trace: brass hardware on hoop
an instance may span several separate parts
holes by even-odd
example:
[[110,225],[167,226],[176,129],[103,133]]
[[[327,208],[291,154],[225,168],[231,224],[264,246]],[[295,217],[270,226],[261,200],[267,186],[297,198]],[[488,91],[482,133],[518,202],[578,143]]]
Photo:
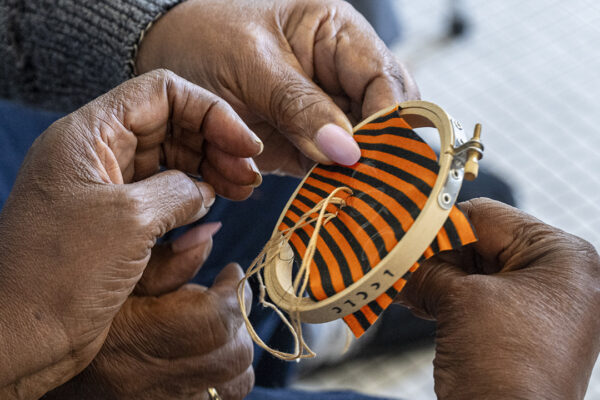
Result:
[[455,136],[454,146],[448,146],[446,154],[452,156],[451,167],[447,178],[443,188],[438,197],[438,204],[444,209],[451,209],[455,202],[461,188],[463,179],[472,181],[478,176],[478,160],[482,158],[484,147],[480,140],[481,130],[481,124],[476,124],[473,137],[466,142],[466,136],[460,123],[451,117],[448,117],[451,122],[451,126]]
[[477,178],[478,174],[478,162],[483,156],[484,146],[480,139],[481,135],[481,125],[479,123],[475,125],[473,137],[467,142],[453,149],[454,158],[464,159],[464,179],[471,181]]

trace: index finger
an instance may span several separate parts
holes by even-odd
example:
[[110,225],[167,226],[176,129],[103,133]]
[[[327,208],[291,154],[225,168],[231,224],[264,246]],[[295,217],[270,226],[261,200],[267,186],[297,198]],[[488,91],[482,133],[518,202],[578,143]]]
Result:
[[[161,145],[167,141],[171,144],[165,147],[180,164],[184,165],[198,163],[200,158],[184,163],[176,159],[183,157],[194,158],[195,153],[202,154],[204,140],[208,141],[223,151],[233,156],[244,158],[256,156],[262,151],[262,142],[245,124],[229,105],[213,94],[167,70],[157,70],[140,76],[126,82],[85,106],[78,114],[95,117],[86,119],[92,132],[99,132],[100,140],[106,143],[111,150],[121,170],[140,179],[156,173],[161,156]],[[186,172],[198,173],[194,170]]]
[[180,138],[181,144],[197,151],[201,151],[202,138],[211,142],[221,149],[239,157],[250,157],[258,155],[262,149],[262,143],[227,103],[212,93],[166,70],[157,70],[140,76],[121,85],[113,98],[118,104],[118,110],[124,110],[117,114],[117,118],[138,137],[139,142],[138,146],[142,149],[147,145],[153,146],[163,141],[169,129],[167,125],[169,121],[184,131]]

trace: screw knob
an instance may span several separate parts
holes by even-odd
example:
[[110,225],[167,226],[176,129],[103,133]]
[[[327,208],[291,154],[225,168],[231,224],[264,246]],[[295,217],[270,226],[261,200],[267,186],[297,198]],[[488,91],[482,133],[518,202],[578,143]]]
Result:
[[[481,152],[475,149],[472,149],[467,151],[467,159],[465,164],[464,173],[464,179],[471,181],[477,178],[478,174],[479,160],[482,156]],[[475,125],[474,133],[471,141],[476,142],[480,145],[481,127],[479,123]]]

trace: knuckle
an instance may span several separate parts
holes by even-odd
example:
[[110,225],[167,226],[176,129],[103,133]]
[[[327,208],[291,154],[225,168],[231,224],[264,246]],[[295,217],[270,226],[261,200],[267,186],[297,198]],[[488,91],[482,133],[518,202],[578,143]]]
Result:
[[531,219],[522,223],[517,229],[515,237],[523,239],[517,241],[511,246],[519,249],[514,252],[532,261],[542,262],[550,268],[552,275],[538,278],[554,287],[560,282],[569,287],[571,291],[585,293],[590,289],[597,290],[600,282],[600,259],[594,246],[586,240],[540,221]]
[[151,225],[151,220],[149,215],[147,202],[144,195],[147,194],[137,186],[130,189],[121,201],[124,203],[123,210],[127,212],[125,214],[130,227],[137,229],[138,228],[145,228]]
[[295,81],[292,79],[282,79],[272,90],[270,94],[270,102],[269,107],[275,121],[279,121],[280,126],[276,126],[281,130],[287,130],[292,126],[305,126],[311,128],[313,118],[311,116],[322,107],[327,105],[327,100],[322,96],[317,95],[314,90],[303,82]]
[[479,275],[468,275],[460,280],[460,283],[453,283],[451,291],[452,295],[447,297],[452,308],[459,304],[467,305],[470,307],[480,307],[485,300],[489,298],[491,293],[495,292],[495,288],[490,280],[486,277]]
[[216,349],[212,355],[214,362],[211,363],[211,368],[210,375],[215,381],[224,382],[234,380],[244,373],[248,368],[252,368],[252,350],[247,348],[247,339],[236,338]]
[[596,249],[591,243],[584,239],[577,236],[565,233],[572,249],[581,260],[578,266],[580,270],[582,267],[585,273],[586,272],[587,277],[592,279],[592,280],[597,286],[600,281],[600,258]]
[[231,341],[232,346],[232,350],[235,354],[236,358],[236,362],[238,366],[237,373],[240,373],[249,367],[252,363],[253,359],[253,355],[254,345],[252,339],[245,326],[243,324],[237,328],[235,336]]
[[252,389],[254,387],[255,379],[254,371],[252,367],[249,367],[243,375],[239,387],[240,395],[239,399],[243,399]]
[[579,251],[592,259],[598,259],[598,254],[596,249],[591,243],[584,239],[580,237],[573,235],[568,234],[572,240],[573,244]]
[[409,77],[407,72],[395,58],[387,53],[387,50],[383,51],[386,55],[381,62],[381,64],[376,68],[381,72],[381,76],[387,81],[393,84],[399,84],[405,92],[409,86],[408,77]]
[[[253,295],[252,290],[248,281],[246,280],[245,284],[244,282],[245,291],[244,289],[245,300],[247,307],[250,307],[252,304],[253,299]],[[249,308],[247,311],[248,314],[249,310]]]
[[[358,17],[363,17],[349,2],[341,0],[329,0],[329,4],[330,8],[334,8],[336,10],[336,14],[344,16],[346,19],[350,19]],[[320,2],[316,1],[314,2],[318,4]]]
[[165,68],[160,68],[152,71],[148,73],[150,77],[151,77],[155,79],[160,82],[167,82],[176,78],[177,76],[175,73]]
[[220,318],[222,330],[223,337],[228,340],[232,340],[235,338],[238,331],[242,325],[242,318],[240,318],[241,313],[239,305],[236,298],[234,301],[231,297],[224,301],[221,309]]
[[182,199],[186,199],[194,204],[200,200],[200,193],[197,186],[194,183],[185,173],[180,171],[173,170],[166,173],[169,174],[169,185],[174,192],[175,190],[182,195],[177,197]]
[[323,9],[323,7],[327,7],[332,8],[334,7],[343,10],[352,10],[356,13],[355,8],[350,5],[347,1],[339,0],[304,0],[304,7],[314,7],[319,9]]
[[141,187],[133,185],[126,193],[120,196],[121,198],[119,202],[121,206],[115,211],[120,217],[116,220],[120,221],[120,229],[128,231],[132,237],[147,238],[149,248],[154,245],[154,239],[163,235],[166,231],[163,227],[155,223],[158,215],[160,211],[155,209],[149,199],[148,193]]
[[156,69],[145,73],[119,86],[117,89],[121,90],[123,95],[128,96],[139,93],[143,93],[147,95],[151,93],[162,92],[165,85],[167,85],[174,75],[170,70],[160,68],[162,69]]
[[233,336],[232,332],[233,330],[231,325],[226,318],[219,317],[214,319],[215,323],[212,324],[213,329],[213,333],[214,347],[221,347],[227,345],[228,342],[230,342]]
[[251,366],[252,360],[252,350],[247,350],[245,345],[241,346],[236,343],[236,344],[231,347],[231,352],[230,363],[223,363],[223,370],[220,375],[222,377],[226,380],[232,379],[241,374]]
[[229,306],[217,305],[212,313],[206,318],[212,332],[213,339],[215,343],[215,347],[223,346],[235,340],[237,332],[241,325],[238,316],[239,310]]
[[236,365],[230,357],[221,357],[222,361],[218,362],[215,362],[211,364],[210,378],[216,382],[226,382],[231,380],[235,378],[240,371],[235,371],[234,365]]
[[177,75],[173,72],[169,70],[164,68],[160,68],[151,71],[147,73],[148,81],[148,85],[151,92],[161,98],[166,91],[167,96],[174,91],[182,90],[179,87],[182,79]]
[[254,353],[253,355],[254,347],[253,342],[245,327],[240,327],[239,330],[241,332],[242,338],[240,339],[242,344],[239,353],[240,363],[245,369],[252,364]]
[[523,221],[518,227],[516,231],[517,233],[516,237],[521,237],[525,239],[525,247],[528,248],[532,247],[546,240],[554,242],[559,246],[563,243],[563,239],[561,235],[557,235],[556,229],[539,221]]
[[212,93],[202,88],[199,88],[204,96],[205,103],[206,103],[205,107],[204,118],[205,119],[210,115],[215,113],[217,114],[224,111],[226,112],[231,110],[231,108],[228,103],[227,103],[219,97]]
[[265,32],[262,27],[249,23],[236,27],[238,28],[233,28],[234,33],[251,46],[255,50],[262,52],[260,53],[267,51],[268,43],[266,39],[269,35],[265,35]]
[[218,386],[218,392],[225,398],[231,400],[241,400],[245,398],[247,394],[251,391],[254,386],[255,380],[255,376],[252,366],[245,371],[241,374],[225,384]]

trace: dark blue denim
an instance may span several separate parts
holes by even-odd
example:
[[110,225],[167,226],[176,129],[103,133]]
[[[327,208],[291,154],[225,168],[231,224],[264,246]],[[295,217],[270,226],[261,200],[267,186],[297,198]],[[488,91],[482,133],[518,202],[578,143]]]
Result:
[[387,399],[392,400],[391,398],[377,397],[373,397],[348,391],[332,391],[314,392],[285,389],[277,389],[257,387],[246,397],[246,400],[308,400],[306,399],[315,400],[385,400]]

